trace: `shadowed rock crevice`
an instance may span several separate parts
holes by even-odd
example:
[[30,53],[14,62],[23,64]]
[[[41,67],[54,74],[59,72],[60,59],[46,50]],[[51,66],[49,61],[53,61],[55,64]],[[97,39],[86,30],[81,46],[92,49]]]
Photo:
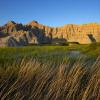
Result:
[[11,47],[16,46],[20,46],[20,44],[15,38],[11,37],[7,40],[6,44],[7,42],[7,46],[13,46]]
[[91,42],[96,43],[96,40],[92,34],[88,34],[88,36],[91,41]]

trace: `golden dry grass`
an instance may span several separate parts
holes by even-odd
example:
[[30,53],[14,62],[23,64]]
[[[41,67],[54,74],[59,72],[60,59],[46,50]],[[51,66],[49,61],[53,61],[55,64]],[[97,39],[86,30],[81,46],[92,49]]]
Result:
[[6,67],[6,65],[0,67],[0,100],[100,100],[100,57],[98,57],[96,61],[92,64],[86,64],[88,63],[81,60],[77,60],[74,64],[71,64],[69,61],[65,63],[66,62],[63,62],[58,65],[57,65],[53,63],[40,63],[39,61],[35,60],[32,59],[27,61],[28,60],[24,59],[20,62],[20,64],[15,63]]

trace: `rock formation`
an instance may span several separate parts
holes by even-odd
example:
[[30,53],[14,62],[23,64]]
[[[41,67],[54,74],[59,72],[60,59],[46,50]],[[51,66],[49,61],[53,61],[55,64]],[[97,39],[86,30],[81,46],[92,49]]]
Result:
[[49,44],[53,42],[51,41],[61,41],[59,40],[63,41],[63,40],[67,42],[76,42],[82,44],[88,44],[94,42],[100,42],[100,24],[93,23],[80,25],[70,24],[65,25],[61,27],[50,27],[37,23],[39,22],[33,21],[25,25],[17,23],[16,23],[13,21],[9,21],[8,23],[3,26],[0,27],[0,46],[21,46],[37,44]]
[[81,44],[87,44],[93,42],[100,42],[100,24],[93,23],[81,25],[77,25],[73,24],[64,25],[63,27],[59,27],[53,28],[54,27],[49,27],[36,23],[34,21],[30,23],[29,24],[29,25],[38,27],[40,29],[44,31],[43,33],[46,34],[44,35],[52,39],[58,39],[56,38],[61,39],[66,39],[66,41],[71,42],[77,42]]

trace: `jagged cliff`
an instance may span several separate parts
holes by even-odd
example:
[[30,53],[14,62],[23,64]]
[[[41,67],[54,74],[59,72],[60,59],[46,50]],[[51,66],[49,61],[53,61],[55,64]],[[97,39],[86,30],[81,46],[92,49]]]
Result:
[[47,44],[51,43],[53,41],[58,41],[58,42],[60,41],[75,42],[82,44],[88,44],[94,42],[100,42],[100,24],[93,23],[80,25],[70,24],[65,25],[61,27],[50,27],[37,23],[39,22],[33,21],[25,25],[17,23],[16,23],[13,21],[9,21],[8,23],[3,26],[0,27],[0,46],[18,46],[37,44],[45,44],[43,43]]

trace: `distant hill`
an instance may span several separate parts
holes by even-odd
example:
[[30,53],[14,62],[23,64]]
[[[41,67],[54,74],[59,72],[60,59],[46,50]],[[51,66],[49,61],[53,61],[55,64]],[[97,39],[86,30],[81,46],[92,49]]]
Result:
[[68,24],[61,27],[51,27],[40,24],[36,21],[33,21],[29,23],[24,25],[19,23],[17,23],[13,21],[9,21],[8,23],[3,26],[0,27],[0,46],[21,46],[30,45],[37,44],[35,45],[42,44],[50,44],[54,41],[58,43],[62,41],[67,42],[76,42],[80,44],[88,44],[94,42],[100,42],[100,24],[94,23],[84,24],[82,25]]

